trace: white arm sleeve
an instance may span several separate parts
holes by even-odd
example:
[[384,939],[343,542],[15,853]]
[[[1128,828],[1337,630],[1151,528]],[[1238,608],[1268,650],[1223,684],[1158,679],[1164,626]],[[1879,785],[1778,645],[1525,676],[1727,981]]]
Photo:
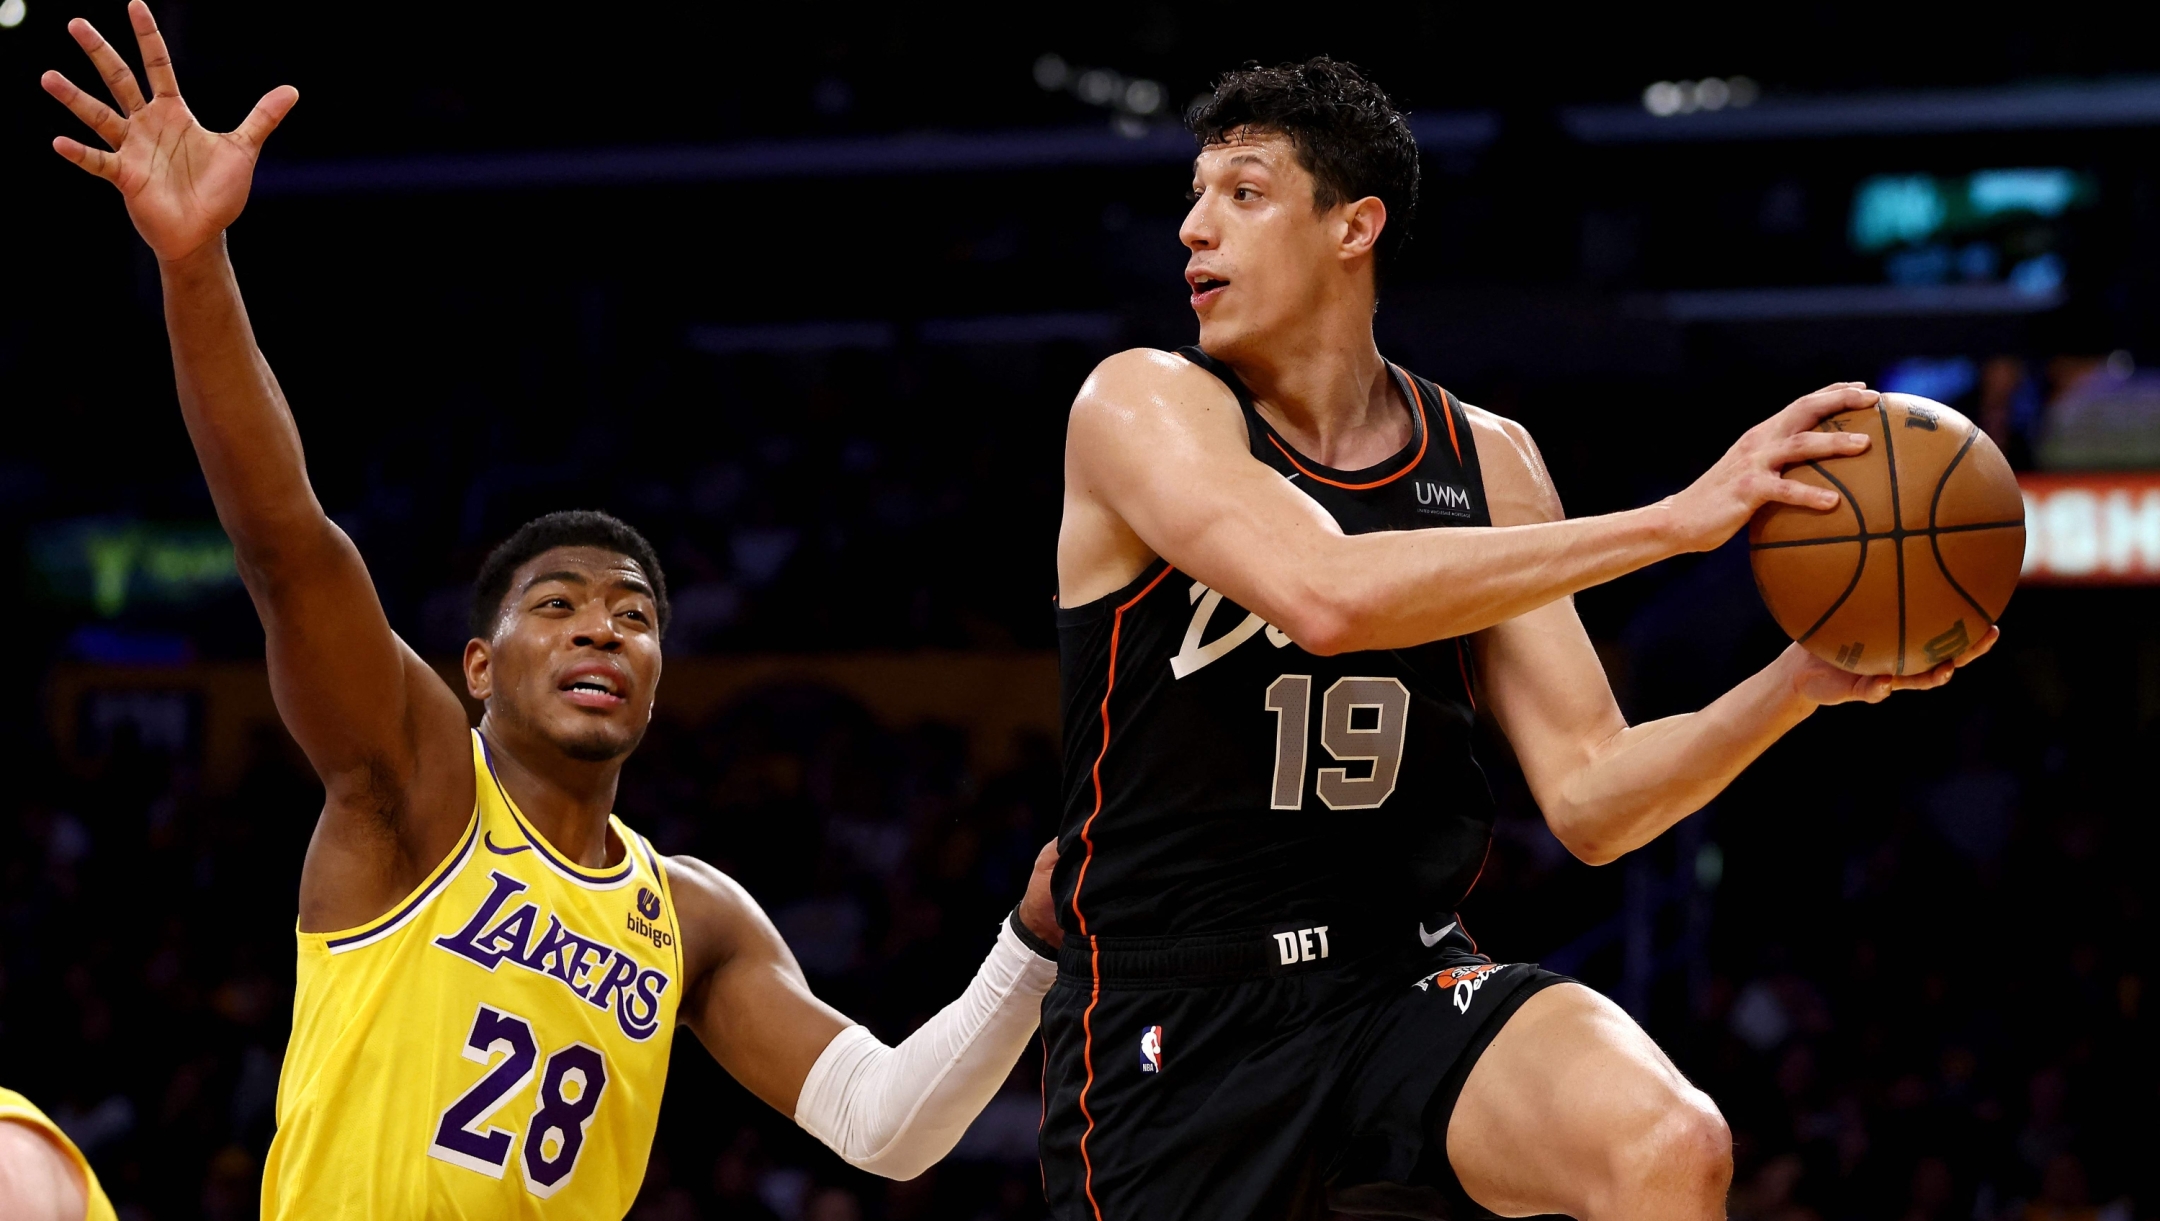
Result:
[[996,944],[965,991],[896,1047],[887,1047],[861,1026],[850,1026],[834,1037],[813,1065],[802,1086],[794,1119],[853,1166],[894,1179],[914,1178],[946,1155],[1002,1084],[1040,1022],[1041,1000],[1055,978],[1057,965],[1024,944],[1008,922],[1002,922]]

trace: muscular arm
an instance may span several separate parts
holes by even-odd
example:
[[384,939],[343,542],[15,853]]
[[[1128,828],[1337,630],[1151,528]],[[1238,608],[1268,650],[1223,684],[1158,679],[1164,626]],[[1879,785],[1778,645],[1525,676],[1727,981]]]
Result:
[[1809,431],[1826,413],[1872,402],[1874,393],[1851,386],[1833,386],[1801,400],[1750,432],[1696,486],[1656,506],[1595,518],[1514,523],[1505,528],[1343,533],[1321,508],[1252,456],[1240,408],[1221,382],[1175,355],[1136,349],[1106,361],[1084,385],[1071,414],[1067,450],[1067,514],[1060,542],[1061,582],[1081,571],[1123,566],[1122,579],[1090,584],[1114,589],[1155,554],[1262,616],[1315,653],[1404,647],[1479,630],[1680,552],[1716,546],[1771,498],[1826,508],[1835,498],[1781,478],[1781,468],[1803,458],[1858,452],[1865,440]]
[[[1039,956],[1007,928],[963,995],[891,1049],[814,996],[794,958],[763,911],[740,886],[703,861],[679,856],[668,863],[690,982],[679,1012],[718,1062],[746,1087],[860,1168],[898,1178],[913,1177],[948,1152],[1005,1079],[1038,1024],[1041,997],[1055,974],[1055,963]],[[1042,851],[1018,914],[1038,940],[1057,935],[1048,889],[1056,858],[1054,843]]]
[[456,697],[391,631],[357,550],[325,514],[312,492],[295,421],[254,337],[225,248],[224,232],[244,207],[259,146],[298,98],[291,88],[275,89],[232,134],[203,129],[180,97],[171,62],[148,8],[138,1],[128,8],[152,93],[146,98],[119,53],[84,20],[69,25],[121,108],[107,107],[55,72],[45,74],[44,87],[111,146],[110,153],[61,137],[56,151],[119,189],[135,227],[158,256],[178,394],[184,420],[244,581],[265,626],[270,679],[280,714],[325,783],[329,798],[301,880],[302,928],[331,929],[362,922],[384,910],[442,855],[471,810],[473,780],[465,758],[465,712]]
[[[1992,644],[1992,635],[1955,662],[1905,680],[1851,675],[1832,668],[1796,645],[1703,710],[1628,726],[1570,599],[1560,599],[1488,628],[1474,639],[1482,688],[1494,716],[1513,748],[1552,831],[1576,856],[1592,864],[1603,864],[1649,841],[1708,802],[1763,751],[1822,704],[1857,700],[1878,701],[1895,690],[1937,686]],[[1495,524],[1559,522],[1564,519],[1559,500],[1531,438],[1519,425],[1473,408],[1470,413]]]
[[709,864],[691,857],[672,857],[667,863],[670,885],[682,925],[689,988],[680,1005],[682,1018],[723,1068],[760,1099],[792,1117],[804,1079],[823,1050],[851,1021],[814,995],[798,963],[765,912],[739,884]]
[[[470,812],[473,796],[465,709],[448,687],[391,629],[360,554],[343,531],[328,519],[311,488],[295,420],[252,332],[222,238],[160,267],[181,409],[223,526],[233,541],[238,567],[264,625],[270,682],[281,717],[326,785],[327,805],[303,885],[303,923],[332,928],[363,921],[391,902],[447,851]],[[386,829],[393,832],[397,862],[378,862]]]

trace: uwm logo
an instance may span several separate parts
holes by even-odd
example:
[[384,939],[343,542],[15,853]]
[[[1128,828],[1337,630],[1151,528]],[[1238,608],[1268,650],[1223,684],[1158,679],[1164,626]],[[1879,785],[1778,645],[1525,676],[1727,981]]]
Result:
[[1470,496],[1467,489],[1425,480],[1412,480],[1412,486],[1420,511],[1458,516],[1470,516],[1472,512]]

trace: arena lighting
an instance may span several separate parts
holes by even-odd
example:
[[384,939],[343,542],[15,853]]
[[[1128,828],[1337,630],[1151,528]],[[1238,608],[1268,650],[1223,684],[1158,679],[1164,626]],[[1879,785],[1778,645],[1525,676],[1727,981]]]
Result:
[[2079,473],[2028,473],[2018,477],[2026,505],[2027,545],[2020,582],[2033,585],[2160,585],[2160,472],[2083,472]]
[[1916,90],[1808,98],[1766,97],[1746,109],[1730,103],[1718,110],[1686,106],[1692,95],[1678,88],[1687,82],[1659,82],[1631,103],[1565,107],[1560,112],[1561,125],[1572,137],[1590,144],[1614,144],[1917,135],[1938,133],[2160,126],[2160,76],[2095,81],[1962,89]]
[[26,0],[0,0],[0,28],[14,28],[22,24],[27,14]]
[[1698,81],[1658,81],[1646,87],[1642,96],[1642,109],[1653,116],[1664,118],[1701,111],[1714,112],[1727,108],[1744,109],[1754,104],[1760,93],[1758,85],[1749,77],[1735,76],[1730,78],[1708,78]]

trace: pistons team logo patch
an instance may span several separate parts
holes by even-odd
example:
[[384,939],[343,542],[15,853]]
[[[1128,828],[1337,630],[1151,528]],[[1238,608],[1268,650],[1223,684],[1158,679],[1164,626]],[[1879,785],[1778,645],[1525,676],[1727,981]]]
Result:
[[1139,1045],[1141,1071],[1149,1073],[1159,1073],[1162,1069],[1162,1028],[1159,1024],[1143,1027]]
[[1489,978],[1505,965],[1486,963],[1448,968],[1416,981],[1416,986],[1424,992],[1437,987],[1444,992],[1452,992],[1454,1005],[1460,1013],[1466,1014],[1473,998]]

